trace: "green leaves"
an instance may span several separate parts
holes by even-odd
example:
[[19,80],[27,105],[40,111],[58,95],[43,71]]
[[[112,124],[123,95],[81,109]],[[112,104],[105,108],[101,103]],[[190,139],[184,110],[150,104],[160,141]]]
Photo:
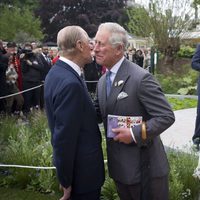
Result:
[[178,52],[177,51],[177,55],[180,57],[187,58],[192,58],[193,54],[194,56],[195,48],[193,48],[189,46],[182,46]]
[[[0,145],[1,151],[0,162],[7,164],[16,164],[20,165],[33,166],[52,167],[52,149],[50,141],[50,132],[48,128],[47,123],[46,116],[42,112],[38,112],[30,116],[29,123],[25,125],[20,122],[19,123],[9,123],[9,120],[6,118],[1,118],[0,135],[2,130],[5,136],[4,146]],[[58,182],[57,182],[55,169],[44,170],[16,168],[10,168],[9,170],[10,174],[0,179],[0,185],[6,185],[11,186],[16,185],[21,188],[26,188],[43,192],[52,192],[58,188]],[[11,122],[13,121],[13,118],[9,118]],[[7,132],[5,132],[7,126]],[[16,131],[12,131],[16,129]]]
[[19,8],[15,7],[1,6],[0,19],[0,38],[7,41],[11,41],[22,42],[20,41],[16,41],[17,36],[20,32],[28,34],[27,41],[30,37],[33,39],[41,40],[43,38],[43,34],[41,30],[41,24],[40,19],[34,16],[32,11],[31,11],[27,8]]
[[132,7],[127,9],[127,13],[129,20],[127,24],[128,30],[130,33],[137,36],[150,37],[153,39],[154,45],[163,52],[167,49],[168,45],[174,48],[172,49],[179,50],[179,38],[180,34],[188,29],[192,22],[191,19],[191,11],[190,2],[187,0],[175,0],[171,1],[161,0],[150,0],[148,8],[140,7]]
[[129,8],[126,10],[129,20],[127,24],[126,25],[128,29],[129,32],[137,36],[148,37],[152,31],[152,27],[151,27],[149,14],[144,8],[140,7],[139,8],[133,7],[134,8]]

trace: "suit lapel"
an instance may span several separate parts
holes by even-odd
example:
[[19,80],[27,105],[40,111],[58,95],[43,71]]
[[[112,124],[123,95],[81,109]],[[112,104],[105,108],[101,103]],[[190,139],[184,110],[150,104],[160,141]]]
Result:
[[[129,76],[128,70],[128,66],[129,64],[126,59],[122,62],[122,63],[117,73],[112,85],[110,94],[108,98],[107,97],[106,108],[107,113],[113,113],[115,106],[117,102],[117,98],[119,94],[123,89],[130,75]],[[119,83],[123,81],[123,82],[120,86]]]
[[103,106],[101,106],[102,115],[105,116],[106,114],[106,106],[105,107],[104,105],[106,105],[106,100],[107,100],[106,93],[106,75],[104,74],[101,78],[98,83],[98,89],[99,87],[98,95],[99,105],[103,105]]

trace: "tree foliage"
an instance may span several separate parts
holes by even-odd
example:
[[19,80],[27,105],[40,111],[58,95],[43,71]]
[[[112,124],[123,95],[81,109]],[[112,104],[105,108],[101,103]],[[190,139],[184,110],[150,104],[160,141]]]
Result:
[[1,0],[0,3],[1,7],[2,5],[6,6],[5,5],[10,7],[14,7],[21,8],[26,7],[30,9],[34,9],[37,8],[38,4],[38,0]]
[[131,34],[132,33],[137,36],[148,37],[151,33],[152,31],[151,22],[148,11],[143,7],[130,7],[132,8],[128,8],[126,12],[127,12],[127,17],[128,15],[129,20],[127,24],[128,30]]
[[14,41],[19,32],[23,32],[27,34],[32,38],[38,39],[39,40],[43,38],[43,34],[40,27],[41,23],[39,19],[35,17],[31,11],[27,8],[20,9],[20,8],[15,7],[1,6],[0,19],[0,38],[7,41]]
[[193,0],[193,4],[200,5],[200,0]]
[[170,0],[172,1],[164,0],[150,0],[148,8],[141,7],[137,8],[131,8],[127,10],[128,15],[129,19],[129,23],[127,25],[130,32],[136,35],[143,36],[151,36],[154,42],[155,46],[163,52],[167,52],[168,48],[174,49],[175,51],[179,49],[179,40],[180,34],[184,32],[189,28],[191,23],[190,9],[190,2],[187,0]]
[[100,0],[102,1],[96,0],[39,0],[39,8],[36,12],[37,16],[38,14],[42,20],[42,25],[46,34],[46,40],[56,41],[57,32],[62,28],[68,25],[79,25],[87,31],[90,37],[94,37],[98,25],[102,22],[108,21],[117,22],[121,24],[125,21],[124,14],[125,14],[124,9],[126,1],[122,0]]

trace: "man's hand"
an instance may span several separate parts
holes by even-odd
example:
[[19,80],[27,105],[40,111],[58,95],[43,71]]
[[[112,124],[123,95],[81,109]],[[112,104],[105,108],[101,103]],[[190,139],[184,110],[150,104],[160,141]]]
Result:
[[28,65],[32,65],[32,62],[29,60],[26,61]]
[[69,188],[65,188],[62,186],[60,186],[64,193],[60,200],[69,200],[71,195],[71,186],[67,187]]
[[117,135],[113,138],[115,141],[121,142],[127,144],[131,144],[129,143],[133,142],[133,140],[130,130],[130,128],[116,128],[111,130]]

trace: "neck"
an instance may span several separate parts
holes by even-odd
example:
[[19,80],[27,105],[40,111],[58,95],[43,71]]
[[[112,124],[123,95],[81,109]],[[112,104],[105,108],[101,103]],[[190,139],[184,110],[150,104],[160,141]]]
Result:
[[73,62],[77,65],[82,69],[84,65],[78,57],[79,56],[67,55],[62,55],[63,57]]

